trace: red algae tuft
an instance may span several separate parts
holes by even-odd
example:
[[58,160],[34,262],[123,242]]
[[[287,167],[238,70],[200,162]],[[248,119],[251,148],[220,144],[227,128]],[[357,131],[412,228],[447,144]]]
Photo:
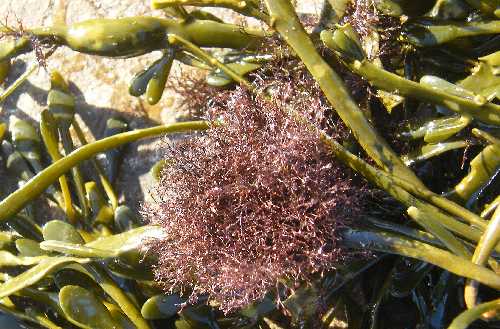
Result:
[[143,207],[150,222],[162,226],[168,238],[151,242],[151,250],[158,254],[159,262],[155,269],[156,279],[167,289],[189,289],[192,293],[191,302],[200,294],[207,294],[227,313],[260,299],[283,278],[294,280],[308,279],[315,273],[332,269],[347,255],[339,245],[339,230],[359,214],[362,188],[353,183],[348,170],[336,162],[315,133],[291,117],[275,102],[251,96],[246,90],[238,90],[222,93],[211,101],[208,114],[212,120],[223,121],[205,133],[169,146],[166,158],[168,162],[153,193],[156,201]]

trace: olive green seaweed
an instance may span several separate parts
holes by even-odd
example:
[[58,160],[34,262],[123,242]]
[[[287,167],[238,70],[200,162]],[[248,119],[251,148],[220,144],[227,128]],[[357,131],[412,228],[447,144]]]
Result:
[[454,188],[451,192],[449,196],[457,199],[462,202],[467,202],[475,192],[479,190],[489,182],[496,174],[500,169],[500,143],[494,143],[496,144],[487,145],[470,163],[470,171]]
[[45,241],[50,240],[55,240],[70,243],[77,244],[81,244],[85,242],[74,226],[66,222],[58,220],[51,220],[44,225],[42,231],[43,237]]
[[1,103],[15,91],[22,84],[40,67],[36,64],[31,66],[28,70],[6,89],[0,95],[0,103]]
[[161,159],[154,164],[150,170],[150,172],[153,178],[158,182],[160,179],[162,170],[168,166],[169,162],[168,160],[162,159]]
[[21,153],[16,150],[13,145],[6,140],[4,140],[1,145],[3,153],[6,157],[6,168],[10,171],[21,181],[26,181],[32,178],[34,175],[26,160],[24,158]]
[[435,265],[457,275],[472,279],[495,289],[500,289],[500,276],[490,270],[443,250],[421,242],[409,240],[393,234],[382,232],[347,230],[343,233],[343,240],[346,246],[357,248],[368,249],[397,254],[407,257],[418,259]]
[[482,130],[477,128],[473,128],[472,130],[472,134],[478,138],[479,138],[490,144],[499,145],[500,145],[500,139]]
[[73,263],[85,263],[90,261],[90,259],[69,257],[60,257],[46,257],[36,265],[19,275],[12,278],[0,285],[0,299],[12,294],[36,283],[47,275],[68,264]]
[[464,244],[460,241],[438,221],[434,218],[434,213],[411,206],[407,210],[408,215],[423,227],[426,231],[430,232],[434,235],[450,250],[455,254],[463,257],[467,259],[471,257],[471,254]]
[[48,256],[17,256],[7,251],[0,250],[0,267],[25,266],[30,266],[38,264],[48,258]]
[[297,323],[303,319],[308,319],[304,321],[306,325],[312,325],[314,317],[317,315],[316,310],[315,302],[317,301],[317,297],[319,293],[319,287],[313,284],[308,285],[304,285],[299,288],[289,295],[287,299],[283,301],[283,306],[287,309],[290,314],[293,323]]
[[0,249],[3,250],[7,248],[13,244],[13,242],[19,237],[14,233],[4,231],[0,231]]
[[11,61],[9,60],[5,60],[1,62],[0,63],[0,85],[3,84],[7,77],[10,71],[11,67]]
[[461,96],[444,91],[442,87],[429,86],[425,78],[423,82],[419,83],[409,80],[387,71],[370,62],[364,57],[352,58],[348,49],[348,45],[357,44],[359,40],[351,38],[356,37],[350,25],[346,24],[333,32],[325,30],[321,33],[321,39],[327,47],[333,50],[354,73],[358,74],[364,78],[372,85],[376,87],[402,96],[415,98],[421,100],[444,106],[453,111],[465,116],[470,116],[485,123],[495,125],[500,125],[500,106],[487,101],[483,96],[477,95],[471,99],[466,93]]
[[178,43],[182,45],[186,48],[196,56],[202,59],[207,62],[207,64],[217,67],[225,73],[235,81],[245,86],[249,89],[253,89],[252,85],[249,83],[237,73],[230,68],[219,61],[214,57],[211,56],[206,52],[189,41],[175,34],[170,34],[168,38],[169,43],[174,44]]
[[[481,218],[472,212],[445,198],[441,197],[424,187],[423,188],[416,186],[409,182],[394,175],[373,167],[365,161],[351,153],[331,137],[311,124],[300,114],[296,112],[290,112],[297,119],[308,124],[309,128],[316,131],[319,134],[320,138],[331,151],[334,156],[356,171],[360,173],[369,181],[387,192],[396,199],[409,207],[414,207],[427,213],[430,221],[435,221],[432,217],[436,217],[439,223],[448,229],[459,234],[472,241],[479,241],[481,234],[480,230],[469,226],[457,220],[439,209],[438,207],[465,220],[481,229],[486,228],[487,223]],[[435,206],[428,204],[420,199],[431,201]],[[500,245],[496,248],[500,251]]]
[[[51,87],[48,94],[47,104],[49,113],[51,113],[53,117],[66,155],[73,151],[75,147],[70,134],[70,129],[75,117],[75,102],[74,97],[70,94],[69,87],[67,83],[58,71],[52,71],[50,77]],[[84,182],[82,173],[79,164],[71,168],[71,172],[77,196],[81,210],[84,219],[89,219],[90,211],[87,199],[85,197]]]
[[42,250],[58,252],[64,254],[70,255],[78,257],[91,258],[104,258],[115,257],[116,254],[114,252],[93,248],[71,243],[53,240],[48,240],[40,243],[40,247]]
[[24,288],[13,295],[30,298],[46,306],[51,308],[53,311],[59,315],[64,316],[64,314],[59,304],[59,299],[58,301],[57,293],[53,292],[48,292],[41,289],[33,288]]
[[121,329],[114,320],[108,310],[98,298],[89,291],[81,287],[69,285],[62,288],[59,293],[59,298],[61,306],[68,320],[79,327],[86,329],[105,329],[112,328]]
[[33,257],[46,255],[47,253],[41,249],[38,242],[30,239],[29,239],[22,238],[15,241],[15,246],[19,253],[18,256],[24,256]]
[[141,309],[141,313],[144,318],[150,320],[169,318],[175,316],[180,309],[185,301],[179,295],[175,294],[160,294],[149,298],[143,305]]
[[467,147],[470,144],[466,141],[462,140],[460,141],[441,142],[436,144],[427,144],[417,149],[408,155],[402,157],[405,164],[409,166],[414,164],[414,163],[423,161],[442,154],[449,151]]
[[121,205],[115,209],[114,217],[114,221],[115,225],[119,230],[120,232],[124,232],[143,226],[143,222],[138,218],[130,208],[124,205]]
[[42,231],[40,227],[28,213],[27,209],[31,208],[31,205],[29,205],[16,215],[6,221],[7,226],[20,235],[27,238],[37,241],[42,241],[41,232]]
[[77,285],[82,287],[93,292],[96,296],[107,299],[107,297],[105,293],[101,287],[95,282],[90,274],[82,265],[78,264],[70,264],[59,270],[53,273],[53,278],[54,282],[57,288],[60,289],[67,285]]
[[[500,240],[500,208],[497,208],[480,240],[477,244],[471,261],[475,264],[484,266]],[[478,293],[478,282],[468,280],[465,287],[464,296],[465,301],[469,309],[476,306],[476,302]],[[492,269],[500,273],[500,268],[497,267]]]
[[36,311],[32,309],[27,309],[23,312],[19,310],[13,306],[8,306],[3,303],[0,303],[0,311],[5,312],[3,313],[11,314],[15,317],[21,320],[26,321],[37,324],[45,328],[52,329],[64,329],[58,326],[51,321],[47,316]]
[[499,65],[497,58],[500,54],[494,53],[488,56],[479,58],[479,62],[475,62],[471,74],[464,79],[460,81],[457,85],[475,94],[480,95],[491,101],[497,100],[500,95],[499,90],[500,86]]
[[183,308],[179,314],[191,327],[200,328],[221,329],[215,317],[214,311],[211,307],[206,304],[199,303],[198,305],[194,305]]
[[[86,245],[82,245],[83,240],[75,229],[69,224],[58,221],[53,221],[48,223],[54,228],[61,227],[57,230],[47,228],[46,236],[56,239],[42,242],[39,246],[43,249],[84,257],[90,254],[91,258],[104,258],[118,256],[131,249],[138,250],[147,238],[152,236],[159,237],[158,228],[146,226],[109,237],[102,238],[94,241]],[[130,298],[115,282],[101,265],[96,263],[89,263],[82,266],[81,271],[85,274],[93,279],[117,304],[138,329],[148,329],[149,325],[142,317],[139,311]]]
[[456,21],[465,19],[470,12],[470,8],[464,0],[437,0],[434,6],[431,10],[427,15],[428,16],[436,19],[449,20],[456,20]]
[[[57,130],[57,124],[51,113],[46,109],[41,112],[40,127],[40,131],[46,148],[53,162],[62,158],[58,145],[59,143],[59,136]],[[76,223],[77,213],[73,204],[68,181],[65,174],[59,177],[59,183],[64,204],[61,208],[64,209],[66,215],[70,222]]]
[[171,49],[167,49],[164,54],[162,58],[159,62],[158,68],[153,74],[147,85],[146,90],[146,100],[150,105],[154,105],[158,103],[162,96],[175,56],[175,52]]
[[486,218],[493,214],[496,208],[497,209],[499,207],[500,203],[500,195],[496,195],[498,196],[490,203],[486,205],[484,210],[481,213],[481,217]]
[[[92,156],[91,161],[93,165],[96,170],[100,182],[110,202],[111,206],[114,211],[118,206],[118,199],[111,183],[107,177],[106,177],[104,169],[97,159]],[[77,121],[75,120],[72,126],[76,133],[81,144],[84,145],[88,144],[86,137]]]
[[[144,243],[152,239],[161,239],[163,236],[163,232],[160,227],[149,225],[136,227],[122,233],[99,238],[86,244],[82,244],[82,239],[71,225],[60,221],[52,221],[51,229],[47,230],[52,232],[48,237],[54,239],[40,243],[43,249],[75,256],[92,258],[95,261],[104,261],[107,268],[115,274],[127,278],[131,278],[135,280],[153,280],[149,258],[145,256]],[[72,231],[65,229],[64,225],[69,225],[67,229],[72,228]],[[89,276],[93,276],[84,269],[84,271]],[[63,234],[58,234],[58,232],[66,232]],[[125,208],[121,206],[118,210]],[[118,215],[123,214],[123,210]]]
[[[163,8],[165,12],[166,13],[171,16],[185,20],[186,19],[188,19],[193,16],[191,11],[189,14],[188,11],[182,6],[171,6]],[[214,21],[222,22],[222,20],[216,20]],[[197,10],[192,10],[195,11]]]
[[[419,210],[419,215],[415,218],[419,219],[419,224],[425,226],[426,229],[432,229],[431,233],[440,239],[446,245],[456,251],[459,244],[454,237],[442,230],[441,226],[443,226],[448,230],[457,233],[468,240],[478,242],[481,236],[481,230],[469,226],[459,221],[431,204],[422,201],[419,197],[433,201],[441,207],[456,214],[460,217],[471,221],[471,223],[478,224],[482,228],[486,227],[483,219],[454,203],[444,198],[438,196],[425,188],[416,187],[404,180],[376,168],[349,152],[341,145],[332,138],[324,133],[320,132],[321,139],[330,149],[335,156],[353,169],[359,172],[369,181],[384,190],[396,199],[408,207],[413,207]],[[500,252],[500,244],[495,248]],[[458,254],[464,254],[463,251]]]
[[17,151],[20,153],[31,166],[36,174],[37,173],[43,170],[41,150],[40,146],[41,142],[41,139],[34,127],[28,121],[12,116],[10,118],[10,125],[9,130],[11,134],[12,143]]
[[485,312],[492,311],[500,309],[500,299],[492,301],[483,303],[476,306],[475,307],[464,312],[455,318],[448,328],[449,329],[464,329],[468,328],[470,324],[481,317]]
[[500,17],[499,8],[500,10],[500,1],[498,0],[466,0],[467,3],[474,8],[475,8],[488,15],[493,15],[497,17]]
[[184,0],[151,0],[151,7],[154,9],[158,9],[175,6],[185,5],[189,6],[204,7],[219,7],[231,9],[235,11],[244,15],[254,17],[261,20],[266,21],[268,16],[259,9],[259,2],[254,0]]
[[401,137],[416,139],[423,138],[426,143],[438,143],[444,141],[461,131],[470,124],[472,118],[465,116],[452,116],[432,120],[422,125],[415,129],[401,133]]
[[383,230],[405,236],[409,238],[435,246],[442,249],[446,247],[442,242],[431,234],[427,232],[412,228],[408,226],[401,225],[386,221],[384,221],[371,217],[367,217],[366,219],[370,227],[374,227],[378,229]]
[[[10,125],[9,130],[11,133],[11,137],[12,143],[16,151],[19,152],[32,169],[34,174],[38,173],[43,170],[44,166],[42,163],[41,138],[33,125],[27,121],[18,118],[14,116],[10,116]],[[54,186],[49,186],[46,192],[51,199],[56,202],[60,206],[64,205],[61,193],[54,188]]]
[[139,139],[170,133],[175,133],[201,130],[205,130],[209,128],[209,123],[205,121],[191,121],[136,130],[111,136],[83,146],[77,149],[63,158],[55,162],[30,180],[24,185],[16,191],[11,194],[0,202],[0,221],[4,221],[18,212],[29,202],[41,194],[49,186],[55,182],[58,178],[80,162],[89,158],[97,154],[105,151]]
[[[15,57],[21,54],[31,47],[30,41],[28,37],[18,37],[20,38],[15,38],[6,42],[2,43],[0,47],[0,58],[2,58],[2,61],[7,60],[13,57]],[[14,29],[8,27],[4,25],[0,28],[0,32],[9,34],[10,33],[15,32]]]
[[122,312],[119,308],[113,306],[115,304],[105,303],[105,305],[108,309],[112,317],[119,327],[125,329],[136,329],[136,327]]
[[[180,21],[154,17],[141,16],[137,17],[90,19],[70,25],[60,25],[49,27],[43,27],[26,30],[31,36],[53,45],[64,45],[78,52],[109,57],[128,57],[139,56],[155,50],[167,48],[167,34],[174,34],[187,40],[201,47],[209,47],[232,48],[237,49],[258,47],[265,35],[263,31],[230,24],[216,22],[208,20],[198,20]],[[14,49],[0,48],[0,61],[6,60],[15,57],[24,52],[28,52],[32,50],[30,42],[26,42]]]
[[[110,150],[104,153],[104,157],[103,159],[105,167],[105,175],[110,183],[115,182],[119,172],[119,168],[121,163],[123,159],[123,154],[124,146],[122,146],[117,148]],[[118,116],[110,117],[106,122],[106,126],[103,137],[108,137],[116,134],[125,132],[130,130],[128,123]],[[111,203],[114,207],[114,201],[111,196],[107,193]]]
[[406,24],[403,31],[403,35],[406,40],[412,44],[419,47],[430,47],[440,45],[460,38],[491,34],[496,34],[500,33],[500,21],[496,20],[490,21],[485,21],[461,23],[457,23],[449,21],[444,24],[440,22],[435,22],[429,19],[424,19],[426,20],[414,21]]
[[264,317],[263,320],[266,325],[271,329],[286,329],[271,319],[267,317]]
[[5,133],[7,130],[7,125],[4,123],[0,123],[0,141],[1,143],[5,135]]
[[111,227],[109,226],[112,225],[114,212],[113,208],[108,203],[105,199],[102,193],[97,184],[93,181],[85,182],[85,187],[86,197],[89,201],[89,205],[92,213],[92,225],[95,226],[102,224],[107,227]]
[[200,59],[186,51],[176,51],[176,60],[186,65],[194,67],[199,69],[206,70],[210,70],[211,66],[207,64]]
[[379,165],[398,176],[407,180],[417,186],[422,187],[424,186],[411,170],[407,167],[378,133],[366,118],[360,109],[352,99],[342,80],[326,62],[317,51],[313,43],[299,21],[291,3],[285,0],[265,0],[270,17],[269,24],[281,34],[283,38],[295,51],[318,83],[335,110],[346,124],[352,131],[355,137],[371,158]]
[[150,239],[158,239],[164,236],[160,227],[152,225],[148,225],[135,228],[125,232],[107,237],[102,237],[86,244],[87,247],[105,250],[113,253],[118,256],[130,251],[139,250],[144,246],[144,242]]
[[[128,252],[140,250],[146,240],[155,238],[159,238],[163,236],[161,229],[158,226],[148,225],[129,230],[119,234],[115,234],[108,237],[103,237],[83,245],[79,241],[74,242],[61,240],[47,240],[40,243],[41,250],[54,251],[69,255],[88,258],[99,258],[120,257]],[[63,222],[59,223],[69,225]]]
[[165,62],[165,54],[160,59],[156,61],[149,65],[149,67],[137,73],[132,80],[129,87],[129,94],[137,97],[141,96],[146,92],[147,86],[149,82],[153,77],[153,76],[163,62]]
[[61,327],[52,322],[52,320],[45,314],[34,308],[26,308],[25,311],[26,314],[34,319],[36,319],[40,325],[44,326],[50,329],[62,329]]
[[[208,74],[206,78],[206,83],[211,86],[218,87],[224,87],[230,85],[234,80],[230,77],[225,72],[220,69],[215,69]],[[260,68],[262,65],[255,63],[243,61],[226,63],[224,65],[232,71],[233,71],[240,76],[243,76]]]
[[146,320],[142,316],[140,311],[128,295],[124,291],[110,276],[105,269],[101,268],[99,265],[91,264],[85,265],[85,267],[94,279],[102,288],[116,303],[138,329],[149,329],[150,327]]
[[[2,24],[0,31],[8,39],[0,44],[0,85],[7,77],[14,57],[35,50],[39,56],[40,45],[48,49],[44,57],[49,57],[60,45],[85,54],[125,59],[161,50],[161,58],[150,64],[130,81],[129,93],[154,105],[161,100],[174,60],[207,71],[206,84],[220,89],[236,83],[257,95],[257,80],[250,82],[244,77],[276,57],[260,47],[274,33],[284,40],[318,84],[331,105],[370,159],[366,160],[289,106],[283,110],[311,130],[334,156],[401,204],[413,222],[399,224],[374,214],[387,212],[384,204],[364,217],[357,228],[345,227],[338,232],[341,246],[364,252],[382,252],[384,256],[349,262],[303,285],[286,288],[293,280],[284,279],[260,301],[222,318],[204,294],[193,305],[181,294],[164,291],[156,284],[151,265],[157,262],[157,254],[148,252],[149,242],[166,238],[162,226],[143,224],[127,206],[121,206],[113,185],[120,159],[120,148],[127,143],[164,134],[196,132],[224,125],[224,121],[189,121],[129,131],[126,123],[115,117],[107,123],[105,137],[90,143],[75,117],[75,99],[62,75],[53,70],[46,110],[41,112],[40,128],[42,139],[29,123],[12,117],[5,141],[6,125],[0,122],[0,139],[8,171],[19,180],[19,188],[0,201],[0,222],[17,232],[0,232],[0,302],[0,311],[49,329],[73,325],[82,328],[149,329],[161,321],[179,329],[197,328],[262,327],[279,329],[288,327],[275,310],[285,309],[290,325],[312,326],[320,296],[328,310],[320,320],[324,327],[336,326],[345,316],[348,327],[383,326],[379,311],[386,298],[410,296],[423,322],[432,317],[436,327],[446,327],[450,314],[435,315],[436,302],[446,306],[447,293],[463,285],[451,273],[466,279],[464,297],[468,310],[457,316],[448,329],[464,329],[477,319],[490,320],[500,309],[500,299],[481,304],[480,284],[500,291],[500,267],[497,262],[500,251],[500,197],[489,191],[500,170],[500,117],[499,92],[500,52],[496,52],[500,22],[500,0],[454,0],[432,1],[390,0],[357,2],[352,18],[355,23],[361,10],[369,10],[366,24],[377,11],[396,16],[407,15],[399,41],[403,42],[402,62],[384,69],[379,58],[372,60],[365,52],[367,41],[379,48],[383,32],[376,29],[362,39],[351,25],[334,26],[346,12],[348,1],[324,0],[322,15],[311,33],[306,32],[294,8],[295,2],[286,0],[160,0],[151,0],[152,9],[163,9],[168,18],[150,17],[100,18],[66,25],[64,15],[56,16],[52,27],[14,29]],[[423,123],[398,135],[407,142],[420,145],[400,157],[373,126],[369,112],[359,108],[334,66],[341,64],[379,90],[379,97],[392,115],[391,109],[402,104],[408,116],[415,101],[437,105],[416,110],[433,110]],[[470,171],[447,195],[436,194],[424,185],[409,166],[470,145],[482,150],[471,160],[463,158]],[[226,8],[268,24],[268,31],[229,24],[199,6]],[[355,278],[376,265],[377,280],[372,283],[370,299],[365,303],[351,300]],[[41,195],[56,203],[65,213],[40,228],[33,201]],[[443,269],[428,302],[420,291],[424,279],[437,268]],[[40,66],[34,65],[0,94],[0,104]],[[95,170],[95,180],[86,180],[78,167],[88,159]],[[411,56],[421,52],[438,71],[415,65],[420,59]],[[21,309],[18,298],[25,298],[46,307]],[[162,160],[151,170],[156,180],[170,160]],[[44,169],[40,142],[44,143],[52,163]],[[446,44],[470,47],[459,54],[451,54]],[[362,306],[362,318],[351,321],[353,305]],[[440,63],[441,59],[452,56],[459,64]],[[320,41],[337,56],[317,49]],[[451,70],[448,81],[439,77],[441,70]],[[70,127],[82,146],[75,148]],[[264,92],[263,99],[273,102],[273,96]],[[105,164],[96,155],[106,152]],[[56,6],[64,8],[66,0],[60,0]]]

